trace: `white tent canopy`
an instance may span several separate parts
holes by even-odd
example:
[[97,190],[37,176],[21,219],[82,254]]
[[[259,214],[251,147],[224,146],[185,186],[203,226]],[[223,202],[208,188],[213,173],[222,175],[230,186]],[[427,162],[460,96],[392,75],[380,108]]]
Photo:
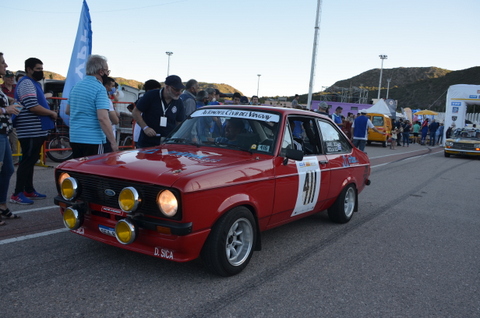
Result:
[[388,106],[383,99],[379,99],[372,107],[366,109],[366,112],[369,113],[375,113],[384,114],[390,116],[392,116],[392,111]]

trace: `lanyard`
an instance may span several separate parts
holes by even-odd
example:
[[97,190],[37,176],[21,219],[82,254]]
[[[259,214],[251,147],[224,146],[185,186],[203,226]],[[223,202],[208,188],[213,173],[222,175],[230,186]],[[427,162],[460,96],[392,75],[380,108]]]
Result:
[[171,102],[165,110],[165,107],[162,96],[163,88],[159,91],[159,92],[161,103],[162,108],[163,112],[163,116],[166,117],[166,112],[170,107],[172,103]]

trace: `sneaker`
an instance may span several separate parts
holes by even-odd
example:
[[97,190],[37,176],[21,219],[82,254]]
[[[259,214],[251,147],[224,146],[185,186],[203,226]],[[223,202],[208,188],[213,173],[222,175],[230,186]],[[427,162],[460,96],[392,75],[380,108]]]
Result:
[[34,191],[29,193],[25,191],[23,193],[25,197],[31,200],[36,200],[45,199],[46,197],[46,195],[42,194],[39,193],[34,190]]
[[25,196],[23,192],[21,192],[17,195],[12,195],[10,199],[10,202],[13,203],[25,205],[29,205],[34,203],[34,202],[26,197]]

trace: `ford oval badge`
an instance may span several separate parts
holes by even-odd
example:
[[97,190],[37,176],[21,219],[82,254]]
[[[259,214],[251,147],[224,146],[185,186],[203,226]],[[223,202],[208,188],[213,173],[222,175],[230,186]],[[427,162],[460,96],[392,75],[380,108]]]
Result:
[[109,189],[105,189],[104,193],[108,196],[115,196],[115,194],[116,194],[114,190]]

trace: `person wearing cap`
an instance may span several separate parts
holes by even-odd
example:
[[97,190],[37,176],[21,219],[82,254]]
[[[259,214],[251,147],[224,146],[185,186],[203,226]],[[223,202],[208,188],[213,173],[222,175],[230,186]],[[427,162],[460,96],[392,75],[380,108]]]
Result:
[[195,111],[196,107],[196,95],[199,90],[198,82],[194,79],[190,79],[186,84],[184,92],[180,95],[180,97],[183,103],[185,110],[185,115],[188,116]]
[[142,98],[138,102],[132,113],[134,119],[142,129],[140,133],[139,139],[137,144],[137,148],[156,146],[160,144],[162,140],[168,136],[173,129],[185,119],[185,110],[183,102],[180,98],[181,92],[185,88],[180,77],[176,75],[171,75],[166,78],[164,88],[157,90],[153,90],[146,92]]
[[361,110],[359,115],[354,121],[351,128],[353,139],[353,145],[362,151],[364,151],[366,143],[368,139],[368,128],[372,128],[376,132],[384,135],[386,133],[377,130],[371,121],[366,115],[367,114],[366,110]]
[[328,108],[329,108],[327,103],[323,101],[319,104],[317,112],[321,114],[329,116],[328,112]]
[[73,154],[73,158],[77,158],[104,153],[104,144],[108,142],[113,152],[118,151],[118,146],[113,131],[112,124],[109,117],[110,101],[108,95],[104,86],[103,81],[108,79],[110,72],[108,69],[107,59],[99,55],[91,55],[88,59],[86,66],[86,76],[73,87],[69,95],[66,113],[70,115],[70,142]]

